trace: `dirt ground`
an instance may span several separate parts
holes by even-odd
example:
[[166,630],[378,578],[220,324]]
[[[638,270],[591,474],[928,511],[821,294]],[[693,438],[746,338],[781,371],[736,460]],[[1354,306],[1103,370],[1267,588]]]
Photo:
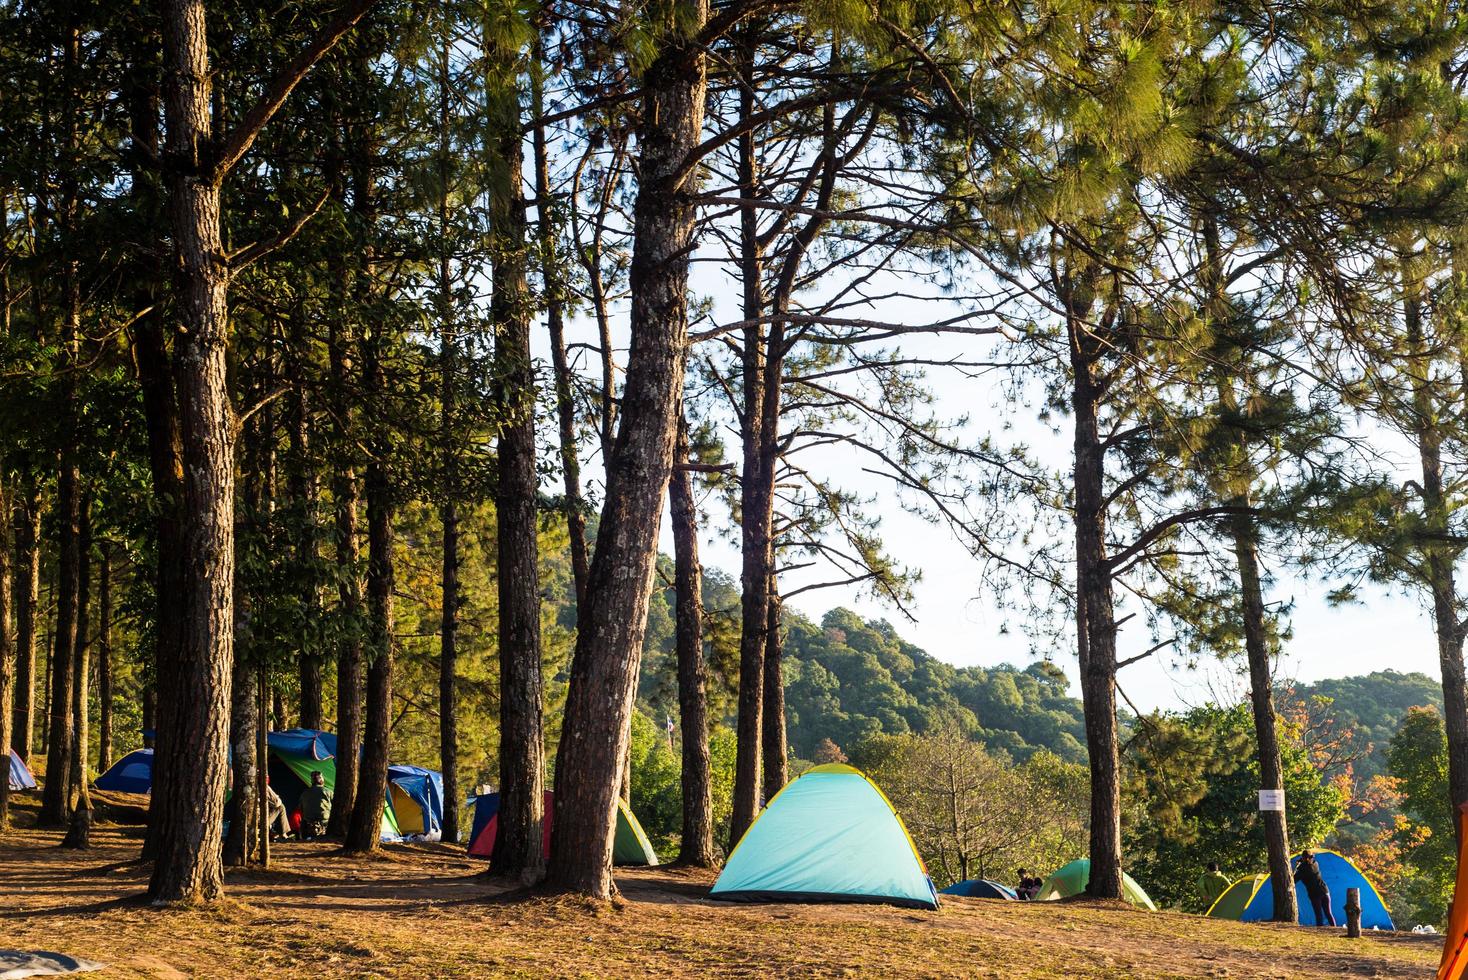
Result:
[[227,902],[209,909],[153,909],[142,900],[148,870],[135,862],[142,828],[102,823],[88,852],[62,851],[58,834],[26,829],[34,810],[23,804],[16,829],[0,837],[0,947],[58,951],[110,964],[105,976],[162,977],[672,977],[837,976],[1034,978],[1309,977],[1429,977],[1440,953],[1440,938],[1378,933],[1353,942],[1338,931],[1224,922],[1095,902],[1023,903],[954,898],[933,913],[863,905],[730,905],[706,899],[711,873],[664,869],[629,870],[617,876],[623,898],[610,907],[570,899],[511,895],[482,877],[483,864],[446,845],[388,846],[376,860],[344,859],[323,843],[277,845],[271,870],[230,873]]

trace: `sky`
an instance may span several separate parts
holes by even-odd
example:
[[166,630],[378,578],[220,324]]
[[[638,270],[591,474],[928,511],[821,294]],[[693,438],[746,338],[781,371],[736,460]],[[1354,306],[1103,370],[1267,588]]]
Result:
[[[886,547],[898,563],[921,571],[907,614],[850,586],[810,591],[791,600],[790,605],[814,621],[835,606],[847,606],[865,617],[889,619],[901,636],[938,658],[958,666],[1026,665],[1035,659],[1023,622],[998,607],[982,579],[980,565],[946,527],[931,524],[905,511],[886,482],[865,473],[850,456],[828,451],[821,459],[822,473],[834,472],[844,488],[872,497]],[[1361,586],[1358,604],[1333,608],[1325,599],[1333,583],[1310,580],[1277,566],[1265,602],[1290,604],[1292,632],[1275,670],[1278,679],[1306,682],[1389,669],[1439,676],[1435,641],[1428,611],[1417,599],[1373,585]],[[1008,401],[997,384],[939,370],[928,373],[934,411],[943,417],[969,416],[968,436],[1002,433],[1004,439],[1027,442],[1045,467],[1064,470],[1070,466],[1069,418],[1055,419],[1059,434],[1037,420],[1034,407]],[[1166,650],[1123,669],[1118,680],[1123,706],[1139,710],[1180,709],[1209,701],[1236,700],[1248,689],[1236,666],[1210,662],[1191,667]],[[739,319],[740,287],[714,264],[696,265],[691,286],[697,298],[708,302],[708,318],[694,329]],[[740,564],[737,537],[721,504],[710,500],[711,512],[701,541],[703,565],[722,569],[737,581]],[[899,323],[927,323],[952,314],[956,307],[934,295],[930,301],[895,300],[847,315],[876,317]],[[904,352],[938,359],[974,353],[957,346],[975,341],[951,336],[905,338]],[[1123,661],[1156,643],[1140,615],[1121,628],[1118,654]],[[1076,653],[1070,645],[1043,653],[1071,677],[1073,693],[1078,696]],[[568,344],[596,344],[594,325],[583,316],[568,323]],[[613,318],[619,365],[625,363],[626,312],[620,303]],[[593,452],[583,463],[588,483],[599,501],[600,461]],[[832,578],[828,570],[782,577],[782,592],[789,593],[815,576]],[[726,459],[739,459],[736,433],[726,431]],[[672,538],[665,512],[660,549],[671,554]],[[597,373],[587,361],[580,368],[589,375]],[[924,289],[905,280],[903,291]],[[1410,459],[1394,460],[1408,473]],[[559,482],[546,490],[559,493]]]

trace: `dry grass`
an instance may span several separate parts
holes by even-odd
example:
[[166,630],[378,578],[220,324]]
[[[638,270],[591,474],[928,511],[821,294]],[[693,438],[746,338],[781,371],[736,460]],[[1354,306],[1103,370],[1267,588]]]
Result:
[[[935,913],[852,905],[725,905],[705,899],[710,873],[651,868],[618,875],[624,898],[610,907],[564,898],[514,896],[479,875],[484,865],[445,845],[395,846],[373,861],[340,858],[326,845],[280,845],[272,870],[230,873],[227,902],[210,909],[152,909],[141,901],[148,871],[134,862],[140,829],[102,823],[88,852],[61,851],[58,834],[20,828],[0,841],[0,946],[56,950],[109,963],[108,976],[199,977],[521,976],[654,977],[852,976],[1097,978],[1104,977],[1352,977],[1417,978],[1429,975],[1439,955],[1439,942],[1419,936],[1381,934],[1350,942],[1338,931],[1230,923],[1091,902],[1026,904],[954,898]],[[23,805],[18,823],[30,824],[33,813]]]

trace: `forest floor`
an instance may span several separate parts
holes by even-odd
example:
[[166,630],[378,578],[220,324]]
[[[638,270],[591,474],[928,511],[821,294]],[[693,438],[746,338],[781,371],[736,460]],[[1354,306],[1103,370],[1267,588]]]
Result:
[[[100,821],[88,852],[58,849],[59,833],[34,831],[34,796],[21,796],[16,829],[0,837],[0,947],[55,951],[108,963],[107,977],[361,977],[365,976],[658,977],[842,976],[1043,978],[1340,977],[1420,978],[1430,976],[1440,954],[1441,938],[1381,933],[1349,941],[1342,931],[1226,922],[1097,902],[1023,903],[951,898],[935,913],[866,905],[730,905],[707,899],[712,873],[663,868],[618,871],[621,898],[611,905],[542,896],[514,896],[481,875],[484,865],[447,844],[387,846],[376,859],[345,859],[328,844],[277,844],[270,869],[229,873],[226,901],[213,908],[153,909],[143,900],[148,868],[136,863],[141,827]],[[102,816],[126,817],[127,810],[102,806]]]

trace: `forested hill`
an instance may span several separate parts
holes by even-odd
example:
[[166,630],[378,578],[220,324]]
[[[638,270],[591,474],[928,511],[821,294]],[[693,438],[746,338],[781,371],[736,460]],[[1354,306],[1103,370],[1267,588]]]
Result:
[[1288,711],[1288,703],[1303,704],[1317,722],[1349,736],[1346,751],[1356,757],[1353,763],[1354,776],[1363,784],[1386,770],[1386,751],[1392,736],[1396,734],[1409,709],[1416,706],[1433,706],[1442,710],[1442,690],[1438,680],[1418,672],[1406,673],[1388,670],[1363,675],[1322,680],[1311,684],[1297,684],[1281,692],[1281,709]]
[[[954,725],[976,738],[1021,760],[1042,747],[1068,761],[1085,762],[1082,708],[1057,664],[1037,662],[1024,667],[955,667],[904,640],[893,625],[882,619],[867,620],[849,609],[836,607],[814,622],[792,609],[785,612],[784,670],[791,750],[807,760],[824,738],[848,750],[871,734],[920,733]],[[1385,749],[1411,706],[1442,704],[1439,682],[1423,674],[1388,671],[1290,686],[1279,693],[1282,712],[1298,706],[1307,722],[1349,734],[1356,776],[1364,783],[1385,770]],[[732,695],[737,667],[737,582],[712,569],[705,580],[713,716],[732,725],[734,706]],[[654,595],[643,664],[642,706],[657,722],[676,715],[671,588]]]
[[[1085,761],[1082,703],[1067,692],[1067,680],[1058,666],[1040,661],[1025,667],[956,667],[903,640],[886,620],[866,620],[849,609],[835,608],[815,622],[792,610],[785,610],[784,676],[791,751],[807,760],[824,738],[847,750],[872,734],[922,733],[953,726],[1021,760],[1043,747],[1070,762]],[[711,570],[706,579],[705,598],[710,627],[711,704],[715,717],[732,724],[734,703],[731,695],[737,669],[737,583]],[[644,655],[641,693],[644,709],[659,722],[676,714],[672,607],[673,593],[670,588],[654,597]]]

